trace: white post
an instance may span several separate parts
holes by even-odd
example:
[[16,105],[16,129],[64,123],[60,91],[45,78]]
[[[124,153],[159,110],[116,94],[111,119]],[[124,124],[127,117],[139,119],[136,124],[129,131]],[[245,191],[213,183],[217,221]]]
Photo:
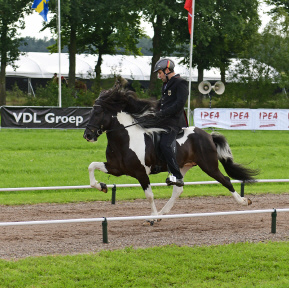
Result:
[[59,107],[62,107],[61,87],[61,21],[60,4],[60,0],[58,0],[58,45],[59,63],[59,67],[58,80],[59,88],[58,95],[58,99]]
[[188,102],[187,117],[188,121],[188,125],[190,125],[190,107],[191,91],[192,71],[192,67],[193,49],[193,42],[194,24],[194,20],[195,2],[197,0],[192,0],[192,14],[191,29],[191,33],[190,50],[190,60],[189,77],[189,91]]

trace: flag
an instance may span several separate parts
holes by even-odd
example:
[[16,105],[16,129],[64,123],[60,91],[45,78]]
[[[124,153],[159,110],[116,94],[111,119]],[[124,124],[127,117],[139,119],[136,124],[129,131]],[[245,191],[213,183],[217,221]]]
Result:
[[34,0],[34,2],[32,6],[32,9],[35,9],[36,13],[37,12],[43,17],[44,21],[48,22],[47,21],[47,16],[49,8],[48,5],[49,0]]
[[184,7],[188,12],[188,26],[189,32],[191,35],[191,31],[192,17],[192,7],[193,3],[192,1],[194,0],[186,0]]

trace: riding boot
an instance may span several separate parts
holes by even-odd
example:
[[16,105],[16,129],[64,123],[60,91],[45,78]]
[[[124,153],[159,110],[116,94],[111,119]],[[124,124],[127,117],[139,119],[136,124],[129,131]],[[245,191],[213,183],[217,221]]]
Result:
[[172,178],[168,178],[167,183],[168,185],[172,185],[183,186],[183,182],[182,178],[183,178],[176,160],[176,145],[175,141],[177,133],[177,132],[173,130],[169,133],[163,133],[161,134],[160,147],[162,151],[164,157],[167,163],[169,173],[170,171],[176,179]]

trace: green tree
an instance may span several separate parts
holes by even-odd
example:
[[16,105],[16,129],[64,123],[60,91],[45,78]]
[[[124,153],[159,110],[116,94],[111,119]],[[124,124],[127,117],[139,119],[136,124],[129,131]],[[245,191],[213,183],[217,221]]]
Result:
[[[102,1],[88,0],[84,2],[79,0],[73,1],[63,0],[61,11],[61,27],[62,45],[67,45],[69,52],[69,86],[72,88],[75,81],[75,61],[77,53],[87,53],[99,55],[95,69],[98,81],[100,79],[102,59],[102,54],[116,54],[118,48],[123,47],[126,51],[130,51],[134,54],[140,54],[139,50],[136,45],[140,36],[142,36],[140,25],[140,16],[130,8],[129,2],[124,0],[116,1]],[[55,23],[56,19],[54,17],[47,26],[56,31]],[[51,48],[56,52],[56,44]],[[51,8],[55,11],[55,7]]]
[[17,38],[17,29],[25,29],[24,21],[24,17],[25,13],[31,12],[31,8],[27,6],[30,1],[26,0],[18,0],[12,1],[4,0],[0,0],[0,56],[1,60],[0,81],[0,106],[6,104],[6,68],[8,64],[12,65],[18,58],[20,54],[19,47],[22,38]]
[[289,29],[289,1],[287,0],[265,0],[265,2],[269,5],[273,5],[273,8],[268,13],[274,16],[273,22],[279,20],[283,28],[283,33],[287,34],[288,37]]
[[193,66],[196,66],[198,70],[198,82],[203,81],[203,71],[212,67],[219,67],[221,71],[221,80],[225,83],[225,72],[230,63],[230,59],[239,55],[242,51],[246,49],[251,38],[256,35],[260,22],[257,10],[259,1],[255,0],[250,1],[246,0],[233,0],[229,1],[223,0],[200,0],[196,1],[195,14],[194,44],[193,57]]
[[143,18],[152,25],[154,33],[152,41],[153,49],[151,68],[150,85],[149,87],[152,95],[156,97],[159,93],[157,81],[157,74],[152,72],[156,63],[162,56],[170,55],[177,51],[182,49],[182,44],[184,44],[185,40],[189,38],[189,33],[187,27],[187,12],[184,8],[185,1],[165,0],[156,1],[150,0],[144,2],[142,1],[136,0],[136,6],[142,14]]
[[115,55],[122,48],[123,54],[127,53],[131,53],[135,55],[140,55],[140,48],[137,49],[138,39],[143,36],[142,30],[140,26],[140,16],[135,10],[131,0],[107,1],[98,1],[97,6],[94,0],[89,0],[82,3],[83,8],[86,12],[83,20],[81,34],[81,42],[79,48],[82,52],[98,55],[98,60],[95,66],[96,79],[97,87],[99,87],[101,72],[102,56],[105,54]]
[[245,50],[246,50],[251,39],[255,38],[258,32],[258,28],[261,24],[258,13],[258,0],[232,0],[228,1],[224,0],[216,0],[216,10],[214,14],[213,24],[217,32],[217,37],[213,37],[211,45],[213,46],[216,54],[214,66],[220,68],[221,74],[221,80],[225,83],[225,72],[231,62],[230,58],[236,57]]
[[49,39],[46,37],[43,39],[38,39],[31,37],[24,37],[19,47],[19,50],[22,52],[49,52],[48,47],[55,44],[55,40],[53,39]]
[[[78,49],[79,35],[82,25],[83,18],[85,13],[83,9],[82,1],[80,0],[68,1],[70,0],[62,0],[61,3],[60,15],[61,17],[61,43],[63,48],[66,44],[68,48],[69,58],[69,71],[68,86],[73,89],[75,85],[75,76],[76,56]],[[55,13],[53,18],[50,21],[43,29],[50,28],[56,35],[58,29],[56,24],[58,15]],[[58,47],[57,43],[49,47],[50,52],[56,52]],[[50,9],[51,7],[52,12],[57,12],[57,8],[54,2],[51,2]]]
[[[254,39],[249,46],[249,48],[246,52],[245,57],[249,59],[250,58],[256,59],[258,62],[263,64],[263,69],[260,69],[260,74],[264,79],[264,72],[269,71],[268,75],[266,76],[271,84],[278,83],[279,87],[288,89],[289,83],[289,39],[287,33],[283,33],[283,26],[274,19],[268,23],[263,32],[256,37]],[[274,69],[275,73],[271,73]],[[271,76],[276,75],[273,77]]]

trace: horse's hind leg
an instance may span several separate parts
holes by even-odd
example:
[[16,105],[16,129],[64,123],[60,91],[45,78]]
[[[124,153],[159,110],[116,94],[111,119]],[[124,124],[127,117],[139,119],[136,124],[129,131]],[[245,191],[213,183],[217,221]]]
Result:
[[[158,214],[161,215],[169,213],[173,206],[176,200],[179,198],[183,191],[183,187],[179,187],[175,185],[174,184],[173,189],[172,195],[171,197],[165,205]],[[182,173],[183,177],[186,173],[191,167],[192,166],[184,166],[184,167],[180,169],[180,172]]]
[[217,156],[210,158],[207,154],[208,158],[208,159],[205,160],[198,163],[199,167],[207,174],[219,182],[231,192],[233,196],[237,203],[241,204],[246,206],[252,204],[251,200],[244,197],[241,197],[235,190],[231,182],[229,177],[223,175],[219,169],[218,167],[218,163]]

